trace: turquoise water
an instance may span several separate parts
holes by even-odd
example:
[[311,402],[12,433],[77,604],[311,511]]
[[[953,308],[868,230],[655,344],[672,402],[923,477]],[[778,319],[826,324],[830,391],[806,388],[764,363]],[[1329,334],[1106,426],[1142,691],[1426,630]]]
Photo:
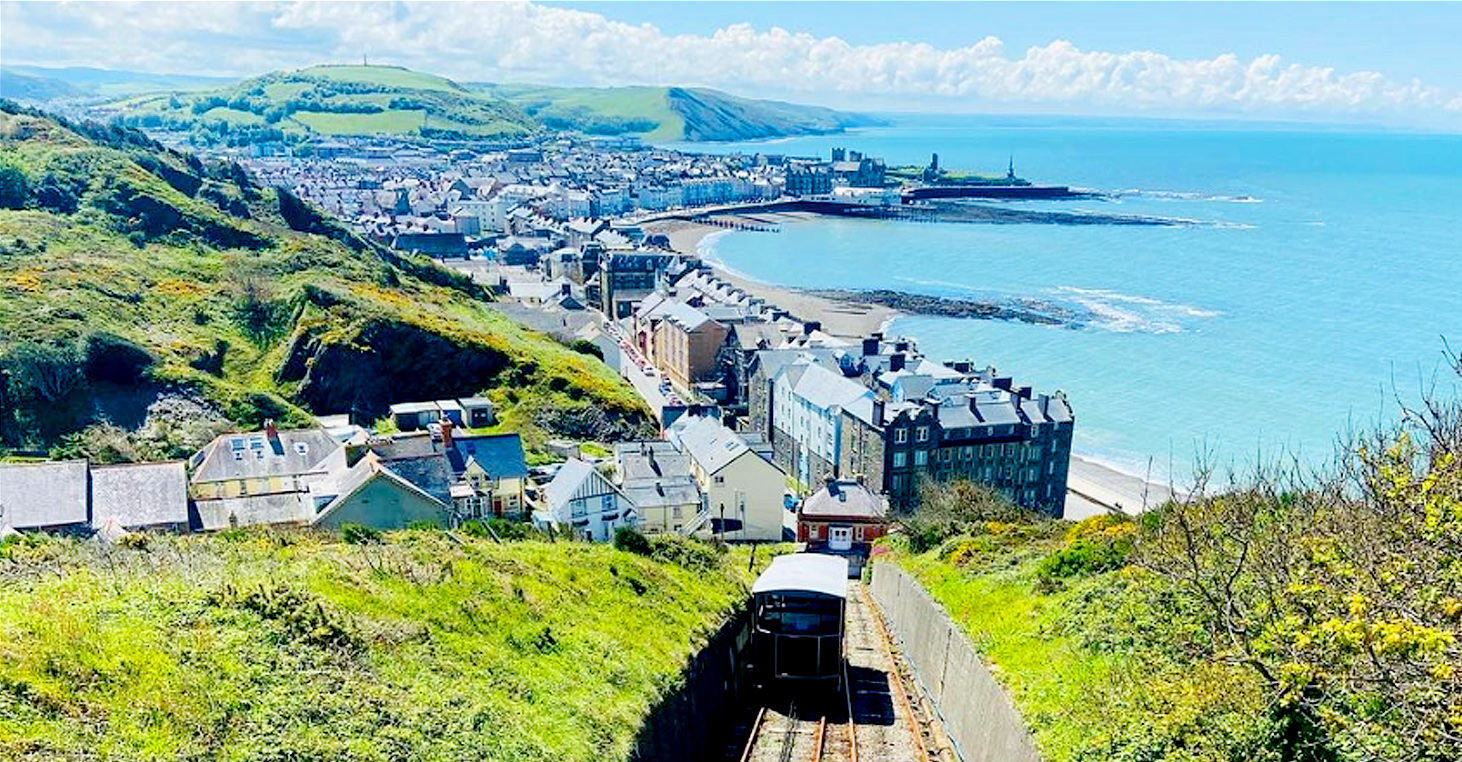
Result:
[[1462,249],[1457,242],[1462,194],[1462,136],[1265,127],[1244,129],[1200,123],[1032,118],[953,118],[949,116],[843,136],[717,146],[711,149],[823,156],[836,144],[884,157],[892,164],[923,164],[938,150],[942,166],[1000,172],[1012,154],[1019,174],[1033,181],[1120,192],[1112,201],[1043,202],[1026,207],[1133,213],[1203,221],[1199,227],[1162,227],[925,224],[833,219],[784,226],[781,233],[736,233],[715,238],[709,253],[732,269],[764,282],[802,287],[891,288],[934,295],[1055,300],[1091,311],[1095,321],[1080,330],[974,320],[910,317],[896,320],[894,331],[915,336],[926,353],[939,358],[971,357],[1038,389],[1065,389],[1077,414],[1076,450],[1134,473],[1170,474],[1183,481],[1202,452],[1211,463],[1240,470],[1282,454],[1319,466],[1332,455],[1337,435],[1394,417],[1396,393],[1413,402],[1434,378],[1455,394],[1443,364],[1443,336],[1462,349]]

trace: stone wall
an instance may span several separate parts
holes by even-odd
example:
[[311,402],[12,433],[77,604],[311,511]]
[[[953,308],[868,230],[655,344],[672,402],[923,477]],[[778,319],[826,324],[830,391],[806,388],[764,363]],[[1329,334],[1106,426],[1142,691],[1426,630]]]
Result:
[[932,699],[943,720],[946,731],[964,762],[1040,762],[1033,740],[1006,692],[995,680],[964,633],[950,619],[943,607],[933,600],[911,576],[889,563],[876,563],[873,572],[872,593],[916,673],[920,683]]
[[744,655],[747,651],[749,635],[749,616],[743,609],[726,622],[684,669],[680,683],[651,710],[637,734],[630,762],[672,762],[721,758],[732,739],[735,721],[743,712],[746,701],[744,694]]

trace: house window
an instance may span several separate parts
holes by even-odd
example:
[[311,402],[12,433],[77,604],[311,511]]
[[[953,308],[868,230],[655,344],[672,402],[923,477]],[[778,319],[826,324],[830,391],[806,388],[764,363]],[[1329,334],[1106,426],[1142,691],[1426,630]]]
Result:
[[894,468],[901,468],[905,466],[907,455],[905,452],[900,451],[893,453],[893,459],[892,463]]
[[725,483],[725,478],[721,475],[717,475],[713,477],[713,482],[718,485]]
[[891,478],[891,487],[893,491],[901,491],[904,485],[905,479],[904,474],[894,474]]
[[894,435],[895,433],[894,441],[898,444],[906,443],[908,439],[908,429],[900,428],[895,430]]
[[673,506],[673,513],[672,517],[675,519],[682,519],[682,506]]
[[929,426],[919,426],[916,430],[916,441],[921,442],[928,441],[929,433]]
[[928,452],[923,450],[919,450],[914,452],[914,463],[916,467],[921,467],[927,465],[928,457]]
[[606,495],[601,498],[601,511],[606,513],[614,510],[614,497],[611,495]]

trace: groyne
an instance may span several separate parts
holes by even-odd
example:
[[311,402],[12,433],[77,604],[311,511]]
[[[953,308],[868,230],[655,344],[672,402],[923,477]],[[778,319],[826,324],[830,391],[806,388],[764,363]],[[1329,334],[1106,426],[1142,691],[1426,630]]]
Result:
[[874,564],[871,593],[889,621],[923,689],[927,692],[963,762],[1041,762],[1032,737],[1012,701],[982,661],[969,639],[950,619],[943,607],[933,600],[914,579],[894,565],[884,562]]

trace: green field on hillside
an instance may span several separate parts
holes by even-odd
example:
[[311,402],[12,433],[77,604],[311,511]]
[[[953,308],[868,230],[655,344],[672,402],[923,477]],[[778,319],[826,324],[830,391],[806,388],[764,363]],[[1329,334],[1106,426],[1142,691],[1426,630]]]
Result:
[[[267,417],[304,425],[306,410],[380,416],[391,402],[486,394],[499,406],[501,420],[520,429],[531,448],[554,434],[606,441],[644,433],[648,413],[631,388],[604,363],[514,323],[492,308],[489,295],[467,278],[359,239],[323,214],[283,193],[255,186],[233,165],[205,166],[195,158],[163,149],[138,133],[117,134],[100,127],[86,135],[48,118],[13,108],[0,114],[1,173],[21,178],[22,197],[0,209],[0,361],[10,371],[10,391],[0,412],[0,446],[41,450],[110,420],[140,436],[154,429],[143,410],[158,399],[185,397],[209,408],[218,425],[257,426]],[[186,453],[206,431],[148,433],[140,455],[172,457]],[[124,371],[109,371],[112,354],[128,360]],[[98,455],[94,447],[67,453]]]
[[111,548],[88,542],[22,539],[0,540],[0,758],[22,762],[99,759],[375,762],[389,760],[625,760],[649,710],[678,686],[689,658],[744,600],[751,577],[743,551],[721,556],[704,545],[665,561],[584,543],[495,542],[431,530],[395,532],[378,543],[353,545],[325,535],[238,530],[209,537],[153,537]]

